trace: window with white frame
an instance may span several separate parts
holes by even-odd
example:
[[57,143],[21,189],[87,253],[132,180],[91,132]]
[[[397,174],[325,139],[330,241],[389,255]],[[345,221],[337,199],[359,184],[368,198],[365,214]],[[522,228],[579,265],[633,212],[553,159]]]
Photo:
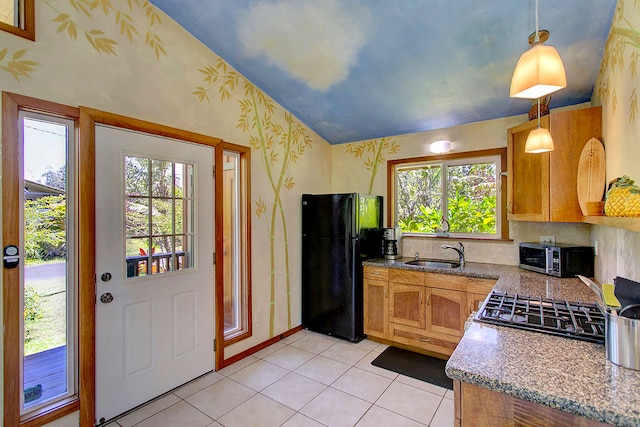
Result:
[[403,234],[498,239],[503,238],[503,201],[501,184],[503,168],[505,162],[503,149],[413,159],[395,160],[390,163],[389,174],[392,205],[392,223],[400,227]]

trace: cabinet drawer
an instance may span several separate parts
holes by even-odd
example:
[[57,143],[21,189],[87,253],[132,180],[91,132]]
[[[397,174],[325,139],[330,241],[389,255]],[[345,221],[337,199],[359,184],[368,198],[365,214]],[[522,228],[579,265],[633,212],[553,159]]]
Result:
[[426,273],[426,285],[430,287],[452,290],[462,291],[466,291],[467,287],[467,278],[464,276],[451,275],[447,274],[433,273]]
[[488,295],[492,290],[496,283],[496,279],[486,279],[470,277],[467,277],[467,286],[466,290],[468,293],[481,294]]
[[428,332],[423,329],[409,327],[403,325],[391,324],[391,337],[392,341],[441,354],[446,355],[451,355],[459,342],[459,338],[442,334],[437,334]]
[[369,279],[387,281],[389,276],[389,269],[385,268],[373,267],[365,266],[363,274],[365,279]]
[[393,282],[399,283],[419,285],[425,285],[425,272],[403,270],[395,269],[391,269],[389,275],[389,280]]

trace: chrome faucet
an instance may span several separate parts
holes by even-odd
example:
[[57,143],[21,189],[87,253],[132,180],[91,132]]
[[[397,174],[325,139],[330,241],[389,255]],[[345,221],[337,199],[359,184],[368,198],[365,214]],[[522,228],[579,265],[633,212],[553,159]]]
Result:
[[462,243],[458,241],[459,247],[459,248],[454,247],[456,246],[446,245],[442,245],[441,248],[444,249],[452,249],[456,251],[458,253],[460,266],[463,267],[465,264],[464,251],[464,247]]

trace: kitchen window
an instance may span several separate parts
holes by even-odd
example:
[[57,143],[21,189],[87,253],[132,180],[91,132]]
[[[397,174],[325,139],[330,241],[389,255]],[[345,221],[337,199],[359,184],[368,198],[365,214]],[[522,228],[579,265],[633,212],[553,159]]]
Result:
[[504,239],[508,238],[503,191],[503,173],[506,167],[506,149],[495,149],[461,153],[388,161],[389,192],[388,197],[391,223],[400,227],[404,235],[414,235],[461,238]]

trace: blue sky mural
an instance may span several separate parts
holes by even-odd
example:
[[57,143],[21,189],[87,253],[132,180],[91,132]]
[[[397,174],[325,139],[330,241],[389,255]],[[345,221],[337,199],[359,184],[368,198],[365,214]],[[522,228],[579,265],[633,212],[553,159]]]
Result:
[[[151,0],[161,9],[208,47],[329,142],[336,144],[439,128],[524,113],[530,109],[531,101],[508,98],[511,75],[519,57],[528,47],[527,38],[535,29],[535,0],[487,0],[483,1],[437,0]],[[617,0],[539,0],[539,28],[550,30],[549,44],[557,49],[565,65],[568,87],[552,95],[551,108],[590,101]]]

